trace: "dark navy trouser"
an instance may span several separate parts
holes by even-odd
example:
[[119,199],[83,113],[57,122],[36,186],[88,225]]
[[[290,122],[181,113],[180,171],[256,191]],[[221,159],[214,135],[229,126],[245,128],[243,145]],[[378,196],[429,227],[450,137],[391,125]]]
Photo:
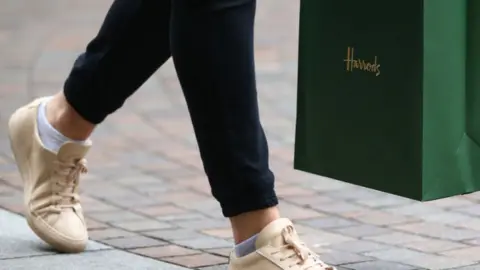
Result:
[[215,198],[220,202],[225,216],[230,217],[243,213],[275,206],[278,202],[274,189],[274,177],[268,166],[268,146],[259,118],[255,77],[253,38],[256,0],[115,0],[110,9],[98,34],[88,45],[86,51],[78,57],[64,87],[65,96],[73,108],[88,121],[97,124],[122,106],[126,99],[130,96],[164,63],[172,56],[188,106],[204,166]]

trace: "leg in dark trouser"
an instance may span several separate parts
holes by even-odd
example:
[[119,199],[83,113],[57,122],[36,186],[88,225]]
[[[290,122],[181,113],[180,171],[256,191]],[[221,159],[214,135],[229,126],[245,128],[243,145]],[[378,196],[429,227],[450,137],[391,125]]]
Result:
[[86,170],[85,157],[91,145],[89,137],[95,126],[124,103],[125,99],[141,86],[148,77],[170,57],[169,38],[170,0],[116,0],[113,4],[99,34],[89,45],[86,52],[78,58],[72,71],[64,86],[64,91],[56,94],[53,98],[40,98],[16,110],[9,120],[9,135],[12,150],[25,186],[25,211],[28,224],[38,236],[58,250],[64,252],[79,252],[85,249],[88,239],[88,233],[78,194],[79,175]]
[[85,53],[78,58],[64,88],[64,94],[69,104],[88,122],[98,124],[107,116],[122,106],[125,100],[139,88],[170,56],[171,46],[179,76],[191,114],[206,171],[214,194],[221,204],[225,215],[229,217],[246,212],[270,207],[278,204],[273,188],[273,176],[268,166],[268,149],[264,133],[259,121],[253,54],[253,31],[255,11],[255,0],[174,0],[172,14],[169,0],[115,0],[98,35],[89,45]]
[[274,190],[274,177],[269,168],[267,142],[259,118],[255,77],[253,35],[256,0],[219,0],[207,1],[173,0],[171,39],[172,54],[191,115],[205,169],[211,185],[213,194],[220,203],[225,216],[230,217],[275,206],[278,202]]
[[259,118],[255,77],[253,36],[255,9],[256,0],[173,0],[172,5],[171,45],[173,58],[189,109],[205,169],[211,185],[213,195],[220,202],[224,215],[230,218],[236,246],[235,251],[231,253],[228,270],[299,270],[304,269],[335,270],[321,261],[316,254],[300,242],[292,223],[287,219],[281,219],[276,206],[278,202],[274,189],[274,177],[269,168],[267,143]]
[[169,38],[171,5],[169,0],[116,0],[111,7],[107,16],[97,36],[88,46],[86,52],[78,57],[64,87],[64,93],[67,100],[70,104],[83,118],[94,124],[100,123],[107,116],[122,106],[125,100],[139,88],[170,56]]

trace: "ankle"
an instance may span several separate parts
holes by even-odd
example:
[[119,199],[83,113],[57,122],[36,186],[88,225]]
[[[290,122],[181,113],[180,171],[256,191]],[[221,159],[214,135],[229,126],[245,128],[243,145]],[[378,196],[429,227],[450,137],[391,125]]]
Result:
[[259,233],[268,225],[272,222],[280,218],[280,214],[277,207],[274,207],[265,209],[249,212],[230,218],[231,223],[234,236],[235,243],[238,244],[246,240]]
[[89,138],[95,127],[95,125],[89,122],[76,112],[74,108],[69,104],[62,92],[60,92],[51,98],[46,105],[46,116],[50,124],[59,132],[70,139],[75,140],[85,140]]

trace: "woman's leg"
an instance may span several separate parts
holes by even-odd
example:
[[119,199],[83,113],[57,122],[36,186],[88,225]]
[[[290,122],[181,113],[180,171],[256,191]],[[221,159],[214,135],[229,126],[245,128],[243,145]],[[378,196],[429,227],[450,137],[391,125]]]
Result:
[[252,0],[175,0],[172,2],[171,45],[173,58],[189,109],[204,166],[215,198],[220,202],[224,216],[231,218],[236,243],[240,242],[257,233],[268,224],[279,217],[276,206],[278,202],[274,189],[274,177],[269,168],[268,149],[266,138],[260,122],[256,88],[254,58],[254,24],[256,1]]
[[254,54],[254,36],[255,0],[173,0],[172,5],[171,42],[172,55],[189,109],[205,169],[215,198],[220,202],[224,215],[230,218],[237,247],[230,257],[229,269],[234,270],[291,270],[310,269],[335,270],[322,262],[315,253],[299,242],[292,224],[289,220],[280,218],[277,206],[278,202],[274,189],[274,177],[269,168],[268,149],[266,138],[260,122],[255,77]]
[[64,91],[57,94],[51,99],[39,99],[17,110],[10,119],[9,124],[10,141],[14,155],[25,185],[25,198],[26,214],[29,224],[38,236],[58,250],[65,252],[79,252],[85,248],[88,238],[87,230],[77,193],[80,173],[86,171],[84,158],[90,146],[88,139],[95,125],[104,120],[106,116],[121,107],[127,97],[136,91],[170,56],[169,39],[171,0],[116,0],[111,7],[98,35],[88,46],[86,52],[78,58],[65,84]]

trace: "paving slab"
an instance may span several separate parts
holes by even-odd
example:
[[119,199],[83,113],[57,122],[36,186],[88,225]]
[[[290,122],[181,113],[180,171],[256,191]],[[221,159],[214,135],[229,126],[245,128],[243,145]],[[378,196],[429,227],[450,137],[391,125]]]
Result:
[[0,261],[0,270],[22,270],[26,269],[45,270],[62,270],[66,269],[73,270],[129,270],[133,269],[144,270],[181,270],[187,268],[184,268],[158,261],[124,252],[119,250],[109,250],[98,252],[89,252],[81,254],[71,255],[55,255],[13,259]]
[[[0,209],[0,259],[7,259],[27,257],[42,255],[55,254],[55,253],[48,245],[43,242],[31,231],[23,217],[8,212]],[[110,249],[110,247],[96,242],[89,241],[87,251],[94,251]]]
[[61,270],[65,269],[74,270],[79,270],[136,269],[177,270],[187,269],[158,261],[119,250],[114,250],[110,247],[91,241],[88,244],[87,251],[83,253],[70,255],[57,253],[52,250],[31,232],[24,218],[8,212],[4,210],[0,210],[0,270],[44,269],[49,270]]

